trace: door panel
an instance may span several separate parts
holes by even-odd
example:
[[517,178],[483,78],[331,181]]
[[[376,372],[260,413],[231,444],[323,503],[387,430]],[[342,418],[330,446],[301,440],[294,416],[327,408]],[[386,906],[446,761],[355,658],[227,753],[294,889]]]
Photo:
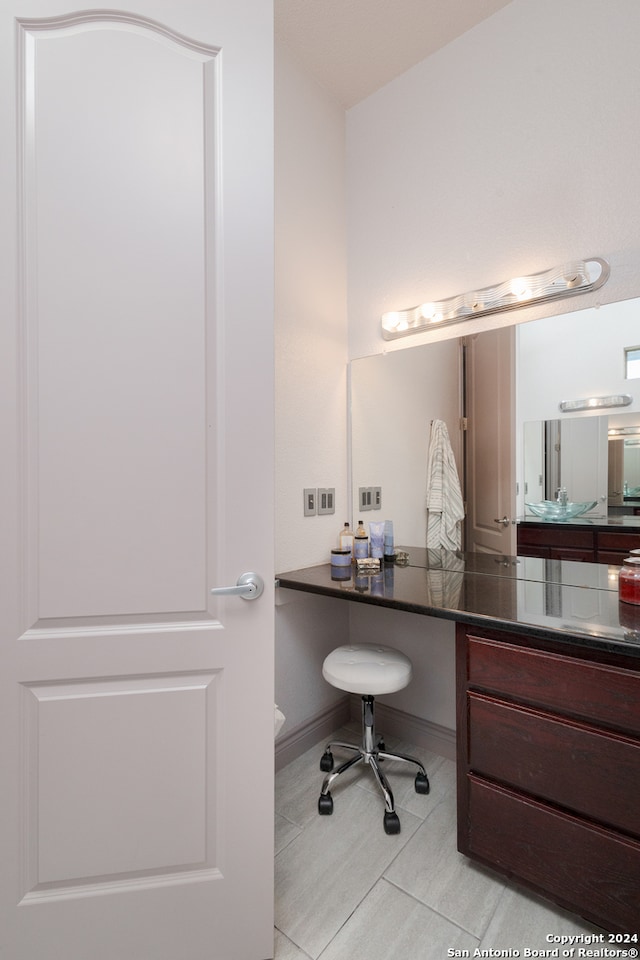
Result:
[[[85,895],[96,882],[93,878],[158,871],[196,869],[209,859],[215,864],[215,850],[207,851],[206,822],[207,763],[214,775],[217,758],[206,751],[206,733],[215,733],[215,720],[219,712],[216,694],[216,673],[147,678],[75,681],[25,685],[24,709],[28,732],[25,755],[29,760],[26,786],[31,802],[28,833],[29,862],[37,872],[28,879],[26,897],[54,889],[59,896],[61,883],[68,887],[83,885]],[[118,830],[110,835],[108,846],[103,841],[103,826],[117,814]],[[83,843],[76,843],[78,824],[82,824]],[[119,747],[114,757],[114,736]]]
[[481,334],[466,338],[466,398],[468,425],[467,447],[468,453],[468,483],[467,550],[513,556],[516,552],[515,518],[514,419],[514,327],[481,332]]
[[[271,4],[253,0],[249,17],[229,0],[133,1],[128,12],[96,11],[56,17],[51,0],[32,0],[2,14],[0,38],[8,55],[3,85],[17,101],[17,179],[3,167],[4,196],[17,197],[15,219],[0,228],[16,274],[3,287],[2,371],[2,448],[10,468],[2,477],[2,572],[8,591],[2,617],[0,717],[3,775],[12,788],[0,829],[6,857],[1,889],[3,946],[12,960],[86,960],[205,960],[271,957],[273,949],[273,522],[270,491],[272,456],[272,199]],[[209,588],[231,584],[246,570],[258,570],[267,586],[259,601],[212,597]],[[245,509],[251,467],[259,466],[264,501],[258,518]],[[10,141],[15,124],[10,96],[3,92],[2,126]],[[252,164],[246,164],[244,134],[251,129]]]
[[[32,135],[23,141],[22,164],[25,174],[25,281],[27,334],[34,345],[28,399],[29,489],[32,515],[37,517],[38,618],[206,609],[205,565],[206,497],[216,476],[207,474],[205,343],[214,303],[207,301],[203,230],[213,236],[213,224],[203,220],[208,183],[202,143],[215,119],[214,51],[197,55],[178,41],[157,42],[157,31],[145,26],[90,21],[80,33],[77,25],[44,30],[22,27],[25,66],[21,88],[24,116],[33,120]],[[117,84],[109,65],[118,63]],[[142,71],[146,82],[135,82]]]

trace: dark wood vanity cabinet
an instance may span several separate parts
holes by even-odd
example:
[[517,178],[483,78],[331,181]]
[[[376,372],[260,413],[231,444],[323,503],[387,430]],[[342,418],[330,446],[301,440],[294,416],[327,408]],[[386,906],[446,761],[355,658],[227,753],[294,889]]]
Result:
[[640,529],[615,530],[592,527],[583,528],[574,525],[564,524],[526,522],[518,524],[517,537],[517,555],[554,559],[615,564],[621,565],[631,549],[640,548]]
[[640,933],[640,660],[629,656],[599,652],[567,644],[457,624],[458,801],[458,848],[463,854],[490,866],[613,933]]

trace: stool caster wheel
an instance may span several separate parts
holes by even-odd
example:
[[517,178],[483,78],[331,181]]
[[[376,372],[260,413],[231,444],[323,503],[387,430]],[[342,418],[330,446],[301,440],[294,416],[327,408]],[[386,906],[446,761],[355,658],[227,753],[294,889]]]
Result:
[[329,751],[325,751],[321,759],[320,764],[320,770],[324,772],[332,772],[334,765],[334,761],[333,754]]
[[330,791],[329,793],[320,795],[318,802],[318,813],[321,815],[331,815],[333,812],[333,801]]
[[400,833],[401,827],[400,821],[397,813],[387,811],[384,815],[384,829],[387,834],[391,835]]
[[430,791],[430,786],[429,781],[427,775],[422,773],[423,772],[418,772],[416,775],[414,784],[416,793],[421,794],[428,794]]

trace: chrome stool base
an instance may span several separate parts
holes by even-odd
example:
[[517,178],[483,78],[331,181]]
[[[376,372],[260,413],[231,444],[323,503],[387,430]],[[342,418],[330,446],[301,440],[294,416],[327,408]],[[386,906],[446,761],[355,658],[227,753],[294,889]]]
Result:
[[[330,792],[331,785],[343,773],[360,762],[367,763],[371,768],[384,797],[385,808],[384,821],[384,829],[387,834],[396,834],[400,832],[400,821],[395,810],[394,800],[392,791],[380,765],[380,761],[398,761],[411,764],[418,768],[414,783],[416,793],[429,794],[430,786],[426,771],[422,763],[416,759],[407,755],[388,752],[381,737],[376,738],[375,729],[375,700],[373,696],[363,695],[362,700],[362,743],[358,745],[341,741],[332,741],[327,744],[320,762],[320,769],[327,774],[323,782],[318,803],[318,812],[322,815],[330,815],[333,811],[333,799]],[[335,769],[332,748],[349,750],[354,754]]]

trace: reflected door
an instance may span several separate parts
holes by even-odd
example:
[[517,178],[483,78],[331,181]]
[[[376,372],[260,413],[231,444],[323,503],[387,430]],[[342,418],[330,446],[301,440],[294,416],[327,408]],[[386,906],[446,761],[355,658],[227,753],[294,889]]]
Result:
[[[0,364],[3,470],[0,736],[3,780],[1,904],[2,953],[15,960],[63,957],[67,960],[222,960],[273,956],[273,593],[271,493],[272,423],[271,17],[268,3],[252,0],[250,17],[231,0],[193,0],[185,5],[133,0],[127,12],[98,11],[58,17],[59,3],[5,3],[1,23],[4,157],[18,157],[18,185],[5,165],[3,209],[17,212],[2,222],[3,268],[16,264],[3,293]],[[256,570],[268,586],[257,601],[211,596],[210,588],[234,584],[241,573]],[[261,477],[260,515],[246,509],[256,463]]]
[[515,327],[506,327],[466,338],[465,386],[467,421],[467,487],[468,493],[467,550],[509,555],[516,555],[516,528],[512,522],[515,517],[514,390]]

